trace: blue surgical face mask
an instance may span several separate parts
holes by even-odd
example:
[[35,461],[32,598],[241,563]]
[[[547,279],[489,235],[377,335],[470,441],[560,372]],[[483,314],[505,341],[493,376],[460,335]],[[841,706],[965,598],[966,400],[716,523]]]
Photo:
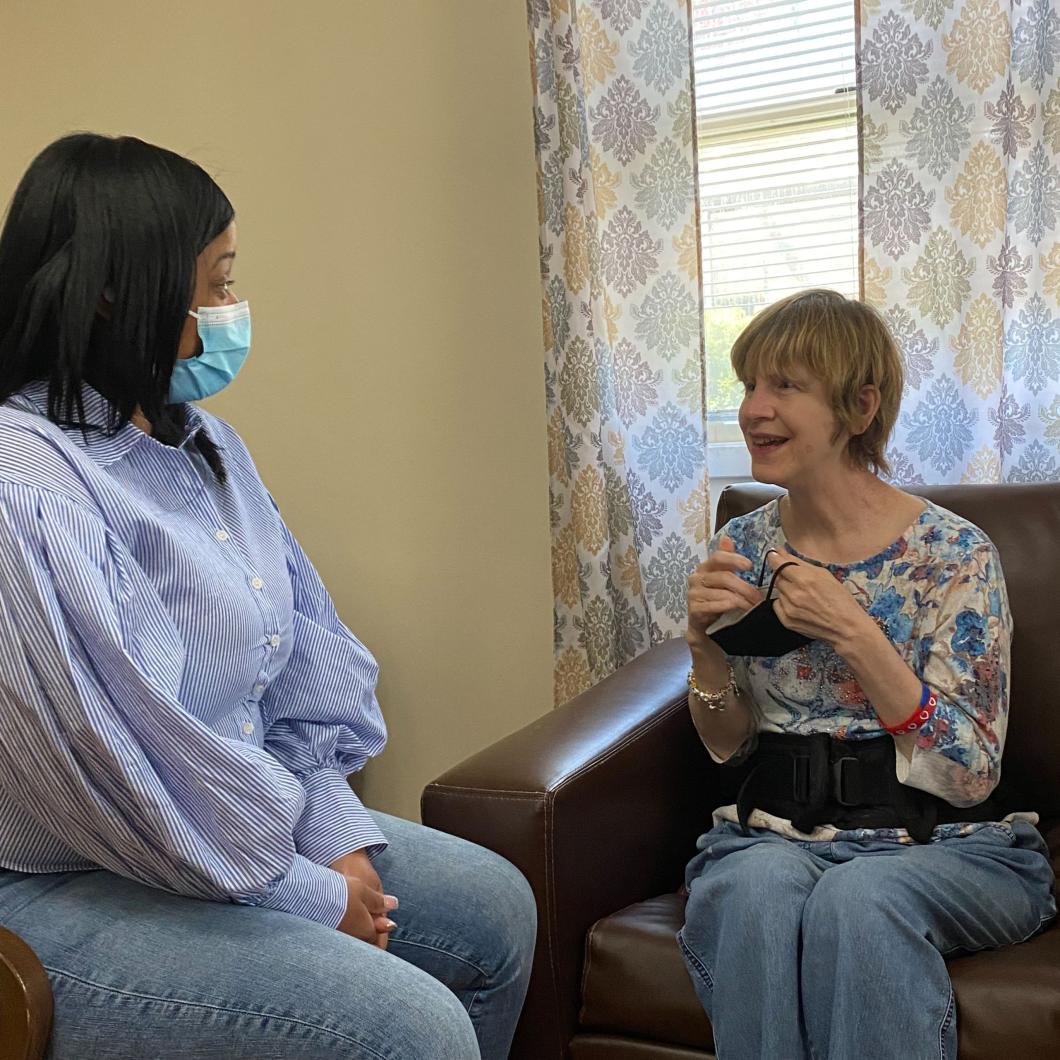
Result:
[[200,307],[197,312],[188,311],[198,322],[198,333],[203,345],[203,352],[197,356],[177,360],[172,373],[168,398],[170,403],[200,400],[217,393],[225,387],[236,377],[248,354],[251,340],[251,321],[248,301],[241,301],[234,304],[217,307]]

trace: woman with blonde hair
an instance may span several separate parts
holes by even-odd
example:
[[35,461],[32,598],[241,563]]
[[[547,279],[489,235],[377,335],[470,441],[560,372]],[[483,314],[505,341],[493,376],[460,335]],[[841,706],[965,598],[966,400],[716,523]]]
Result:
[[1054,917],[1053,876],[1033,812],[1009,813],[992,794],[999,781],[1007,718],[1011,619],[997,550],[981,530],[947,510],[888,484],[885,446],[897,415],[903,384],[901,358],[883,322],[869,306],[822,289],[785,298],[757,316],[734,343],[731,362],[746,391],[738,417],[757,480],[785,487],[785,495],[729,523],[710,543],[709,557],[689,578],[690,707],[697,730],[713,758],[745,770],[736,805],[721,807],[687,869],[688,905],[679,940],[696,992],[711,1018],[720,1060],[955,1058],[957,1017],[944,956],[1020,942]]

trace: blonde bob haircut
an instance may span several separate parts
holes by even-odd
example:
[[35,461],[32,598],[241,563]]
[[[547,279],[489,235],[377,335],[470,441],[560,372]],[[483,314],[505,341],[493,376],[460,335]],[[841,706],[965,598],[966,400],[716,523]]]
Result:
[[[855,466],[884,474],[891,472],[884,451],[897,418],[903,386],[903,366],[896,344],[879,314],[867,304],[826,289],[811,289],[786,297],[763,310],[747,325],[732,347],[731,362],[737,378],[746,383],[758,377],[781,378],[806,374],[823,383],[836,420],[836,438],[848,431],[847,456]],[[859,393],[866,384],[878,388],[880,405],[869,425],[861,430],[864,415],[859,406]]]

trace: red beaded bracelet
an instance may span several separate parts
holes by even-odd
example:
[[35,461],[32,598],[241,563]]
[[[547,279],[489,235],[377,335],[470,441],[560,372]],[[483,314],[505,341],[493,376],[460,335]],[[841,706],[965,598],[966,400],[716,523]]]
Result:
[[883,728],[892,735],[903,735],[917,732],[932,716],[937,706],[937,695],[922,683],[922,695],[920,703],[912,715],[903,722],[893,725],[883,724]]

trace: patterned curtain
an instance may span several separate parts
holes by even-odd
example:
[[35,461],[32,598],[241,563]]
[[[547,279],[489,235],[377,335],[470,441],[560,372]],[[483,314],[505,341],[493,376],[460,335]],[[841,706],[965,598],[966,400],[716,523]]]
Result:
[[865,297],[884,311],[906,358],[907,386],[890,460],[899,482],[1027,482],[1060,479],[1060,233],[1060,172],[1056,164],[1060,143],[1060,17],[1052,0],[862,0],[859,43],[862,168],[863,281]]
[[529,0],[539,203],[555,619],[555,700],[563,703],[651,645],[684,629],[686,581],[707,534],[710,511],[705,463],[705,414],[690,50],[690,17],[687,0]]

